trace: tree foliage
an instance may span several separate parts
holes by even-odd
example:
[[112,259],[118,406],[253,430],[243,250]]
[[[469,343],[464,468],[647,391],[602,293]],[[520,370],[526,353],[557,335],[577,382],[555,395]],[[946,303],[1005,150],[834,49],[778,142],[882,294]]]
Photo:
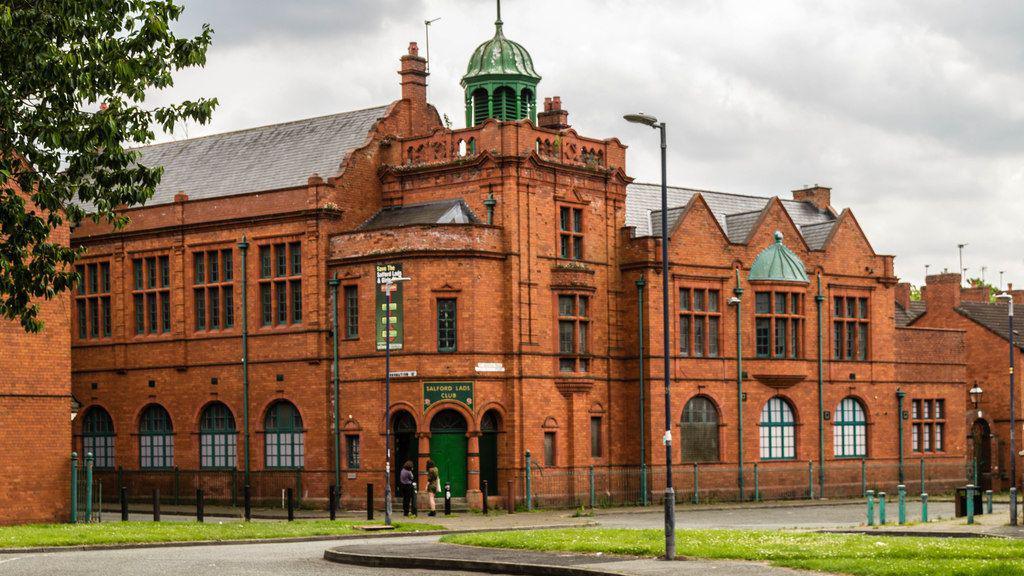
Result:
[[204,65],[213,30],[206,24],[195,38],[178,38],[170,28],[184,9],[172,0],[0,0],[0,318],[17,319],[28,332],[42,329],[36,302],[72,288],[76,280],[73,263],[80,253],[49,238],[51,230],[78,225],[85,217],[122,227],[128,221],[114,211],[120,207],[141,204],[151,197],[163,170],[137,164],[138,154],[130,149],[153,141],[156,128],[169,133],[184,121],[208,122],[217,99],[202,99],[146,108],[146,93],[172,86],[174,71]]

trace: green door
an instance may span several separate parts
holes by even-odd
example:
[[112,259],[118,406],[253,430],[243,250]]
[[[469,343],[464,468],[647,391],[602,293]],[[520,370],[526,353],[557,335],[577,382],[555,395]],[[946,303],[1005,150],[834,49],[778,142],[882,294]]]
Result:
[[431,457],[438,469],[442,488],[445,482],[450,483],[452,497],[462,497],[466,495],[467,458],[468,442],[466,424],[464,418],[457,412],[453,410],[444,410],[436,415],[431,422],[431,432],[430,447]]

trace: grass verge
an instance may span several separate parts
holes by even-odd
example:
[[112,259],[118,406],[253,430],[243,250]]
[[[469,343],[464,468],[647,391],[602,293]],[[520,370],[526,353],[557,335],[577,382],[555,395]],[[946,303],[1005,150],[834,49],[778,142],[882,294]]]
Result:
[[[928,538],[765,531],[712,530],[677,530],[677,555],[696,558],[764,561],[776,566],[864,576],[1024,576],[1024,541],[975,538]],[[661,530],[641,530],[581,528],[571,529],[465,534],[444,536],[440,541],[449,543],[503,548],[644,556],[658,556],[664,554],[664,536]]]
[[[365,534],[355,527],[370,524],[365,522],[317,520],[300,520],[292,522],[281,521],[237,522],[118,522],[91,524],[49,524],[0,527],[0,548],[70,546],[138,543],[248,540],[336,535]],[[413,523],[395,523],[395,531],[410,532],[433,530],[444,530],[442,526]]]

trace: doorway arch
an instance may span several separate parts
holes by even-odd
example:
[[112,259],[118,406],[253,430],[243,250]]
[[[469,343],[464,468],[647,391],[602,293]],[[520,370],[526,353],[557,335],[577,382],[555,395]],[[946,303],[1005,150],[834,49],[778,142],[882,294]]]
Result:
[[979,485],[982,490],[992,490],[991,453],[992,437],[991,432],[991,428],[986,420],[980,418],[975,420],[972,426],[972,433],[973,453],[977,468],[977,480]]
[[398,494],[400,476],[399,472],[406,461],[411,461],[413,465],[414,478],[418,478],[418,451],[417,428],[415,418],[408,412],[404,410],[398,410],[392,416],[391,422],[393,439],[393,452],[395,459],[392,465],[392,480],[394,484],[391,489]]
[[480,426],[481,434],[479,444],[481,481],[481,490],[483,485],[483,481],[487,481],[489,495],[499,495],[498,468],[499,457],[498,434],[501,427],[501,417],[497,410],[491,409],[486,412],[482,418]]
[[468,440],[467,433],[468,429],[466,421],[462,414],[453,409],[444,409],[432,417],[430,424],[430,451],[431,457],[439,471],[441,484],[450,483],[452,497],[462,497],[466,495],[467,481],[467,462]]

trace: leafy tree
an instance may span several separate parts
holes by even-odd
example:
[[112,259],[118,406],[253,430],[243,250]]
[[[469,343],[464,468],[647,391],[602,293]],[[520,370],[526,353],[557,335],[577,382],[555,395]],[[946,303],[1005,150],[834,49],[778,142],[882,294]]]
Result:
[[204,65],[213,30],[206,24],[198,36],[179,39],[169,27],[184,10],[172,0],[0,0],[0,318],[18,319],[25,330],[35,332],[43,328],[35,301],[49,298],[72,287],[77,278],[72,265],[80,253],[50,240],[50,232],[66,225],[77,226],[85,217],[123,227],[128,220],[114,211],[119,207],[143,203],[151,197],[163,170],[137,165],[138,153],[128,149],[154,140],[156,127],[170,133],[176,125],[189,120],[207,123],[217,99],[203,99],[156,107],[145,107],[146,92],[173,86],[172,74],[180,69]]
[[913,301],[920,301],[922,298],[921,290],[919,287],[911,285],[910,300]]

